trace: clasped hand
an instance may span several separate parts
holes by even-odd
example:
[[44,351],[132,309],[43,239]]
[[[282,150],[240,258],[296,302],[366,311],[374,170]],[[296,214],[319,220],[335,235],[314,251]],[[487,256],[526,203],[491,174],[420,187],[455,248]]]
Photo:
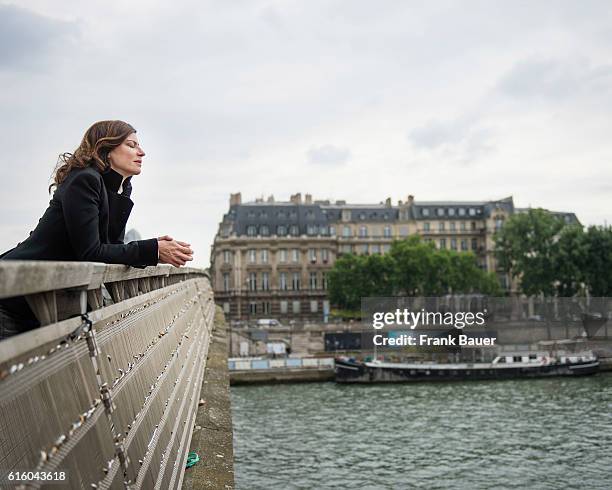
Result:
[[193,260],[193,251],[188,243],[176,240],[167,235],[158,238],[159,259],[159,263],[172,265],[176,267],[184,266],[189,261]]

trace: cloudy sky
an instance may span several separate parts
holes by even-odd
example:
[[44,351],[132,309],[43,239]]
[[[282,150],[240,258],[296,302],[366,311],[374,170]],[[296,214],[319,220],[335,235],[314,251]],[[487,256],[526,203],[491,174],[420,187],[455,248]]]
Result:
[[514,196],[515,204],[575,212],[583,224],[612,223],[612,4],[608,1],[439,1],[281,0],[155,1],[0,0],[0,130],[2,178],[0,182],[0,250],[6,250],[25,238],[47,207],[49,178],[59,153],[75,150],[86,128],[97,119],[124,119],[136,127],[146,154],[142,174],[134,179],[134,208],[128,227],[136,227],[145,238],[167,234],[192,242],[195,249],[194,265],[207,265],[214,233],[233,192],[242,191],[243,201],[273,194],[279,201],[298,191],[318,197],[373,204],[392,196],[394,203],[412,193],[417,200],[481,200]]

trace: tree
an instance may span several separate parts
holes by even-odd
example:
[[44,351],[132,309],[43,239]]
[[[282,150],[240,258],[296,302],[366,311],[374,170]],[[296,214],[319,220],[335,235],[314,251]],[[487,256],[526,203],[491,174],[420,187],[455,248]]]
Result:
[[586,257],[584,268],[584,280],[591,295],[595,297],[608,297],[612,296],[612,227],[594,226],[590,226],[585,234],[584,241],[585,241]]
[[539,294],[552,295],[555,291],[555,244],[558,239],[558,235],[565,225],[563,220],[547,211],[542,209],[530,209],[527,213],[515,214],[508,219],[503,227],[495,236],[497,258],[501,267],[515,278],[519,278],[522,291],[528,295],[535,295]]
[[588,247],[585,234],[581,225],[570,225],[562,229],[552,251],[553,262],[552,266],[554,275],[556,292],[558,296],[567,297],[574,296],[584,290],[585,276],[588,260]]
[[344,309],[359,309],[362,297],[405,295],[410,296],[437,296],[451,293],[466,293],[479,292],[487,294],[500,294],[501,290],[495,274],[488,274],[478,267],[476,257],[470,252],[466,253],[446,250],[437,250],[433,244],[423,242],[417,235],[405,240],[392,242],[390,254],[365,256],[345,255],[338,259],[329,274],[329,295],[331,303]]

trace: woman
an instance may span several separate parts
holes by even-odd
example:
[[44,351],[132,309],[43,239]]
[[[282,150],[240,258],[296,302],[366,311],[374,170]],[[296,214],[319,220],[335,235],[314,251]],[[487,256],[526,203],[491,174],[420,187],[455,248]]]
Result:
[[[51,188],[57,187],[48,207],[35,229],[26,240],[0,257],[1,259],[32,260],[87,261],[130,265],[136,267],[152,266],[163,263],[179,267],[192,260],[193,254],[189,244],[175,240],[166,235],[159,238],[123,243],[125,227],[133,205],[130,199],[132,176],[140,174],[144,152],[138,142],[135,128],[122,121],[101,121],[92,125],[86,132],[80,145],[74,152],[61,155]],[[0,338],[36,327],[38,323],[23,297],[0,301]],[[10,321],[15,319],[19,325],[16,332]]]

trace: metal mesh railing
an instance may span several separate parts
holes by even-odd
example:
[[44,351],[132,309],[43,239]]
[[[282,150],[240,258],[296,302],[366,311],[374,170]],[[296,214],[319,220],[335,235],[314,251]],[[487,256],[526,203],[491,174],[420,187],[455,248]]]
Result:
[[[214,309],[213,295],[207,277],[186,277],[182,281],[117,302],[84,315],[46,326],[0,343],[0,470],[5,477],[9,471],[64,472],[64,488],[177,488],[181,485],[213,325]],[[40,488],[44,482],[28,482],[28,488]],[[24,339],[25,350],[18,347],[19,338]]]

